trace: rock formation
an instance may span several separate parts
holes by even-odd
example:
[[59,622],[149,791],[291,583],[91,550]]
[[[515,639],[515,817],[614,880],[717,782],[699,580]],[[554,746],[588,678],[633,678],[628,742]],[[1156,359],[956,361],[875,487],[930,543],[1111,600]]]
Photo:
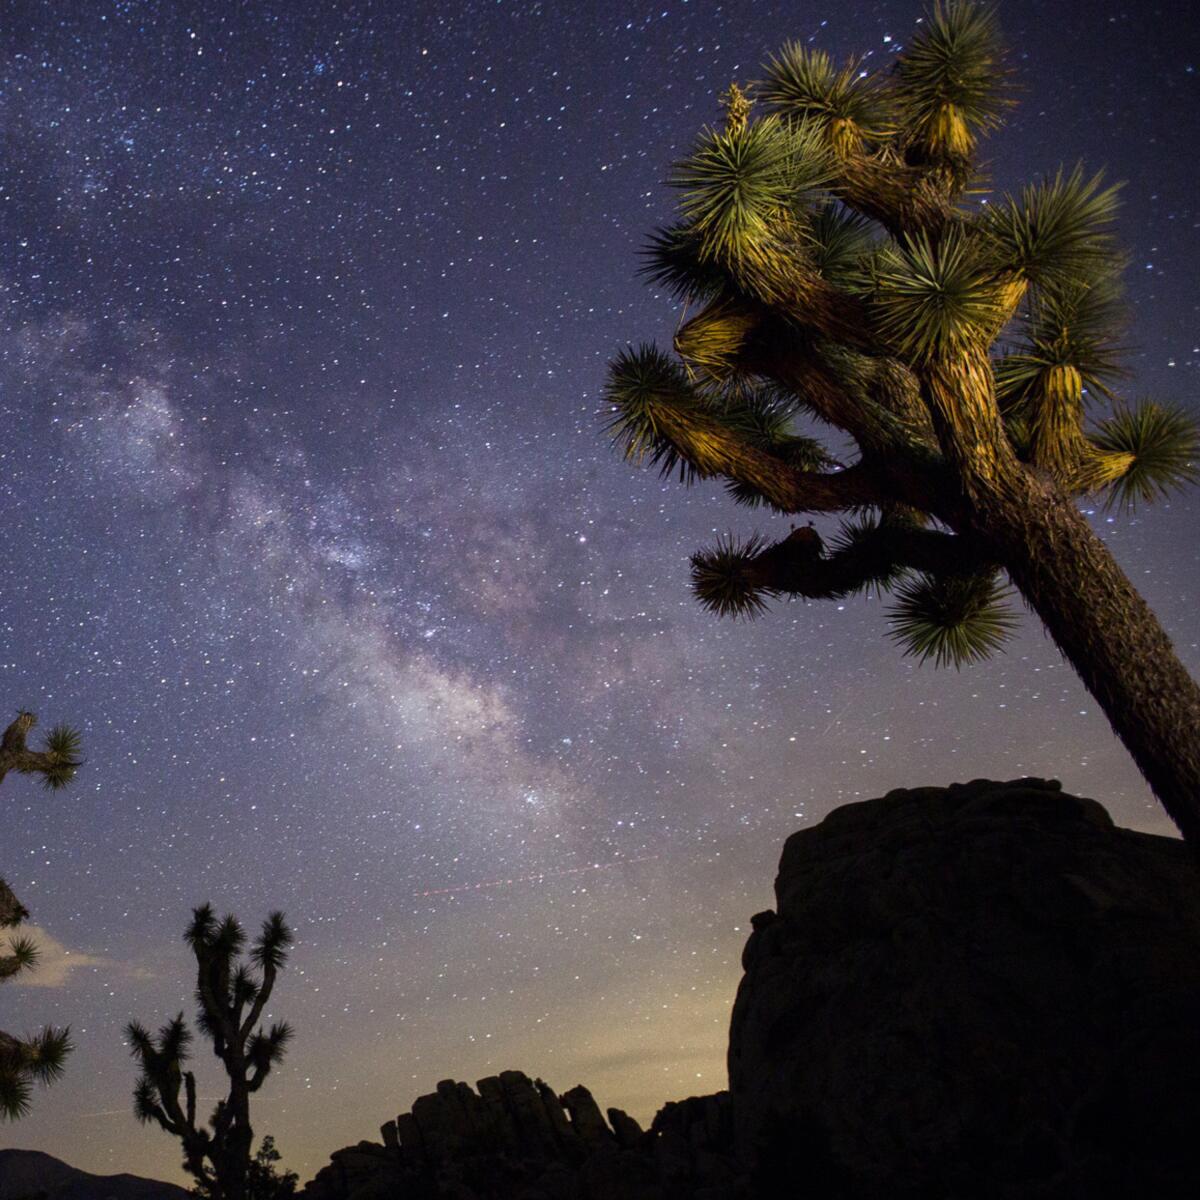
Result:
[[666,1106],[648,1133],[620,1109],[608,1108],[606,1119],[589,1091],[580,1085],[559,1096],[545,1083],[513,1070],[478,1081],[477,1091],[464,1082],[442,1081],[433,1093],[418,1098],[411,1111],[383,1124],[380,1143],[366,1142],[338,1151],[304,1190],[305,1200],[513,1200],[667,1200],[730,1194],[734,1173],[728,1153],[733,1138],[725,1094]]
[[755,917],[732,1021],[728,1072],[741,1159],[755,1162],[763,1195],[774,1178],[805,1179],[815,1195],[860,1200],[971,1196],[972,1200],[1200,1195],[1200,1162],[1194,1137],[1200,1122],[1200,882],[1195,862],[1179,841],[1116,828],[1100,804],[1061,793],[1054,782],[1024,780],[894,792],[880,799],[846,806],[787,840],[776,884],[778,912]]
[[776,884],[777,911],[755,916],[732,1020],[729,1060],[731,1092],[666,1105],[646,1133],[617,1109],[603,1116],[584,1087],[559,1095],[515,1071],[469,1086],[447,1081],[382,1130],[383,1141],[340,1150],[306,1189],[306,1200],[824,1200],[1092,1200],[1200,1195],[1200,1157],[1194,1149],[1200,1101],[1200,873],[1182,842],[1115,828],[1100,804],[1063,794],[1055,782],[1022,780],[903,791],[841,809],[787,840]]

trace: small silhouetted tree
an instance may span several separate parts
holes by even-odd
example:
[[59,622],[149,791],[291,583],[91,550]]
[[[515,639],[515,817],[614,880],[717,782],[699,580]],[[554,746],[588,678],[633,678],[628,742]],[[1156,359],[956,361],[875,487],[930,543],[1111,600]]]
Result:
[[283,1021],[264,1028],[261,1023],[293,936],[281,912],[271,913],[243,961],[247,935],[233,915],[217,921],[209,904],[195,909],[185,937],[197,964],[197,1025],[224,1067],[228,1094],[218,1101],[207,1125],[197,1122],[197,1093],[194,1072],[185,1068],[194,1036],[181,1012],[154,1035],[136,1021],[127,1026],[127,1035],[142,1072],[134,1091],[135,1114],[142,1123],[155,1123],[182,1142],[185,1168],[213,1200],[248,1200],[253,1167],[250,1098],[262,1086],[273,1067],[281,1061],[293,1030]]
[[[247,1176],[246,1200],[288,1200],[295,1195],[300,1178],[296,1172],[279,1170],[281,1155],[276,1148],[273,1136],[267,1134],[261,1141],[258,1149],[251,1161]],[[198,1183],[193,1189],[192,1194],[204,1200],[212,1200],[213,1192],[211,1185]]]
[[[651,238],[646,274],[690,307],[674,338],[674,357],[649,344],[620,354],[611,365],[607,390],[612,432],[628,457],[692,479],[720,478],[736,502],[785,514],[843,514],[842,531],[828,543],[809,527],[781,539],[725,537],[692,559],[692,584],[700,603],[718,614],[755,616],[776,596],[835,599],[872,589],[893,593],[892,634],[910,654],[956,665],[986,656],[1002,643],[1011,625],[1001,580],[1012,582],[1081,677],[1183,835],[1200,851],[1200,693],[1155,616],[1077,507],[1083,496],[1132,506],[1196,479],[1197,433],[1185,413],[1151,401],[1127,405],[1112,394],[1120,370],[1122,253],[1112,237],[1118,190],[1076,168],[984,203],[977,141],[999,125],[1013,98],[995,21],[987,7],[951,0],[936,3],[885,72],[873,73],[797,42],[786,44],[747,92],[731,86],[721,126],[704,130],[672,177],[681,194],[678,221]],[[833,445],[794,424],[802,414],[836,435]],[[848,464],[834,460],[844,442],[854,446]]]
[[[28,1113],[34,1082],[50,1083],[61,1075],[71,1044],[69,1029],[49,1027],[23,1039],[0,1030],[0,1120],[14,1120]],[[80,764],[80,735],[65,724],[56,726],[48,733],[43,750],[29,750],[26,737],[36,724],[35,714],[23,710],[4,732],[0,742],[0,782],[12,769],[24,774],[40,774],[47,789],[60,789],[72,781]],[[38,947],[30,937],[11,934],[0,945],[0,982],[5,982],[37,965]],[[0,930],[16,930],[30,915],[4,880],[0,878]]]

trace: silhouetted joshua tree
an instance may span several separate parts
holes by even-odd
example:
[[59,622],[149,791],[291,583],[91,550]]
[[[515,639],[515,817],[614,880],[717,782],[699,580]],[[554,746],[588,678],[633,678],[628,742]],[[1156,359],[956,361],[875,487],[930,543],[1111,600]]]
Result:
[[[65,1059],[72,1048],[68,1029],[46,1028],[31,1037],[21,1039],[0,1030],[0,1119],[14,1120],[28,1113],[33,1082],[50,1083],[62,1074]],[[10,935],[6,945],[0,941],[0,982],[8,981],[20,972],[34,967],[38,959],[38,948],[31,938]],[[18,927],[29,915],[4,880],[0,878],[0,929],[6,930]]]
[[[28,1113],[33,1082],[49,1083],[60,1076],[71,1045],[69,1029],[48,1027],[34,1035],[22,1039],[0,1030],[0,1120],[14,1120]],[[59,789],[71,782],[79,766],[80,735],[65,725],[55,726],[47,736],[44,751],[30,751],[26,745],[27,735],[37,722],[34,714],[22,711],[4,732],[0,742],[0,782],[11,769],[24,774],[41,774],[46,788]],[[36,966],[39,950],[31,938],[9,934],[6,941],[0,941],[0,983]],[[0,930],[13,930],[30,916],[5,881],[0,878]]]
[[[976,140],[998,126],[1012,98],[994,19],[987,8],[954,0],[934,6],[884,74],[869,74],[858,60],[839,66],[806,44],[787,43],[748,92],[729,88],[723,127],[706,129],[672,177],[681,194],[679,222],[657,233],[648,245],[646,275],[692,308],[673,339],[676,359],[649,345],[622,352],[611,365],[607,389],[612,432],[628,457],[692,478],[723,478],[734,501],[786,514],[841,513],[848,518],[829,545],[810,527],[779,540],[726,538],[692,558],[692,582],[699,601],[715,613],[754,616],[778,595],[830,600],[873,588],[893,592],[893,635],[909,653],[958,666],[1000,646],[1011,624],[999,580],[1006,574],[1072,664],[1185,838],[1200,850],[1200,694],[1154,615],[1077,508],[1077,498],[1098,494],[1129,506],[1196,479],[1197,429],[1183,413],[1151,402],[1116,406],[1094,424],[1087,415],[1110,401],[1119,366],[1121,253],[1111,236],[1118,191],[1076,168],[987,203],[981,200]],[[844,467],[827,445],[794,427],[801,414],[854,444],[854,461]]]
[[223,1066],[229,1083],[226,1097],[218,1101],[206,1127],[196,1121],[197,1090],[193,1071],[185,1070],[193,1035],[182,1013],[164,1025],[155,1037],[136,1021],[127,1026],[127,1035],[142,1071],[134,1092],[136,1118],[143,1123],[155,1123],[182,1142],[185,1168],[213,1200],[247,1200],[253,1133],[249,1109],[251,1095],[259,1090],[273,1067],[281,1061],[293,1030],[281,1021],[264,1030],[260,1023],[294,937],[281,912],[271,913],[249,952],[249,963],[241,959],[247,936],[233,915],[217,921],[209,904],[196,908],[185,937],[197,961],[197,1024]]

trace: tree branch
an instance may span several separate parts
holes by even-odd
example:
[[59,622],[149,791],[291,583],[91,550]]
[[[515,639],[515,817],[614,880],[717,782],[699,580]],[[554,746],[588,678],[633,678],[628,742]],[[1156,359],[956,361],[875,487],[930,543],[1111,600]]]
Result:
[[36,715],[30,712],[22,711],[12,723],[6,728],[0,741],[0,782],[11,769],[25,775],[49,768],[52,764],[47,754],[29,750],[26,743],[28,734],[36,724]]
[[901,570],[910,569],[938,575],[972,573],[993,564],[980,543],[966,537],[885,522],[873,529],[859,532],[844,547],[828,553],[812,529],[801,529],[748,559],[742,568],[745,585],[755,590],[818,599],[836,599],[877,583],[884,583]]
[[276,969],[269,963],[263,967],[263,979],[251,1010],[242,1024],[239,1031],[240,1039],[243,1044],[258,1022],[272,993],[276,978]]
[[908,166],[897,161],[887,161],[856,148],[840,156],[841,174],[831,190],[847,207],[882,224],[893,237],[900,238],[923,232],[936,233],[953,217],[951,196],[941,173],[928,168]]
[[0,928],[10,928],[18,925],[29,917],[29,912],[21,903],[4,880],[0,878]]
[[0,741],[0,782],[12,769],[22,774],[40,774],[48,788],[59,788],[71,781],[82,761],[74,756],[79,744],[77,733],[61,725],[50,732],[44,752],[30,750],[27,745],[27,736],[37,723],[36,714],[22,710],[5,730]]
[[688,468],[701,478],[723,477],[746,485],[783,513],[840,512],[858,507],[882,504],[892,498],[882,492],[871,473],[855,466],[844,471],[827,473],[810,471],[793,466],[743,432],[693,404],[683,407],[664,398],[653,405],[654,434],[660,446],[668,446]]

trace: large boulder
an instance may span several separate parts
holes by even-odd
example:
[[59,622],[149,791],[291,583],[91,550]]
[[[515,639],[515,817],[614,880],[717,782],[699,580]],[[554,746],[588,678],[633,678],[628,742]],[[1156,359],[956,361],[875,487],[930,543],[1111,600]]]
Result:
[[1011,1200],[1200,1196],[1200,877],[1197,862],[1179,841],[1116,828],[1100,804],[1065,794],[1052,781],[1018,780],[892,792],[883,798],[845,806],[787,840],[776,883],[777,911],[756,916],[732,1019],[729,1070],[736,1143],[741,1162],[755,1164],[755,1193],[846,1200]]

